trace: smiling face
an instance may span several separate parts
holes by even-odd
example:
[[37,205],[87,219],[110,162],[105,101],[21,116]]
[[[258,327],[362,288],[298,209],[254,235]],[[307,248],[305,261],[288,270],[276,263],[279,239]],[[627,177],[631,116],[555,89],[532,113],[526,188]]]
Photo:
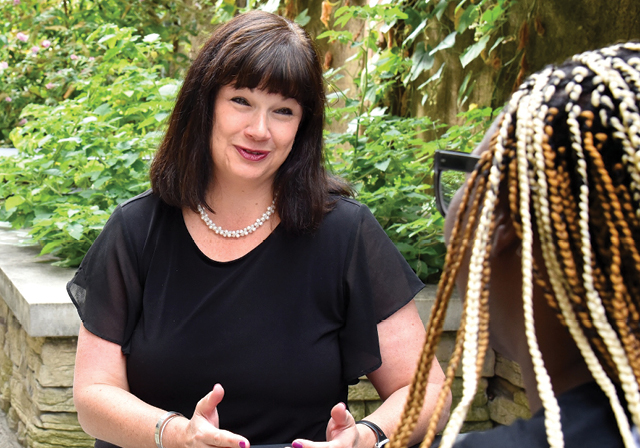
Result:
[[267,183],[271,185],[278,169],[284,162],[291,151],[303,113],[302,108],[295,99],[286,98],[279,94],[272,94],[260,89],[237,88],[227,85],[221,88],[216,98],[214,108],[214,120],[211,141],[211,150],[214,166],[214,178],[218,183],[233,182]]

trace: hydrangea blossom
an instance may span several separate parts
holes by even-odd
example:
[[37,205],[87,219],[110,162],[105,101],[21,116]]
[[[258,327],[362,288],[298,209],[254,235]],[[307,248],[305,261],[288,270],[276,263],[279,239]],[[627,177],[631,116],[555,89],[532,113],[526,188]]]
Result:
[[16,36],[18,40],[20,40],[22,42],[26,42],[28,40],[28,36],[22,32],[18,32]]

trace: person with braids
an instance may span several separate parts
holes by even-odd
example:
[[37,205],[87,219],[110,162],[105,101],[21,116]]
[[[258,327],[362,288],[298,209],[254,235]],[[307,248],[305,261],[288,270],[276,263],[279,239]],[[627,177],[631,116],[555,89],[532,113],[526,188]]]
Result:
[[[180,91],[164,138],[150,167],[151,190],[118,205],[67,288],[82,318],[75,366],[74,401],[83,430],[97,438],[95,447],[152,448],[216,447],[239,448],[273,443],[301,448],[372,448],[396,427],[425,333],[413,297],[424,286],[366,207],[350,198],[350,188],[325,170],[323,144],[325,97],[321,60],[309,35],[295,23],[268,12],[253,11],[238,15],[215,30],[190,67]],[[347,409],[348,386],[366,374],[384,402],[358,425]],[[445,375],[434,360],[421,423],[423,431]]]
[[[482,142],[472,154],[441,152],[436,155],[438,203],[446,217],[445,232],[448,248],[444,270],[428,326],[426,340],[400,424],[390,443],[391,448],[406,447],[424,394],[427,372],[442,331],[444,314],[455,283],[465,302],[455,348],[446,373],[446,380],[422,446],[430,446],[437,431],[436,423],[458,366],[462,366],[463,394],[436,446],[463,448],[524,448],[535,447],[598,448],[637,447],[640,412],[640,43],[627,43],[578,54],[558,67],[550,66],[531,76],[512,96]],[[533,417],[487,431],[458,435],[476,390],[488,345],[519,364]],[[452,171],[469,173],[463,187],[451,197],[446,195],[448,184],[443,180]]]

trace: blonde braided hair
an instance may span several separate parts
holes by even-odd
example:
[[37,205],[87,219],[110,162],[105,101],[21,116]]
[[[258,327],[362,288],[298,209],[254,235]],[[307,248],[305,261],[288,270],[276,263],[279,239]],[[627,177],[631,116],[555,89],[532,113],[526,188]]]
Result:
[[[626,448],[635,447],[628,414],[633,424],[640,428],[640,252],[640,43],[627,43],[577,55],[558,68],[550,67],[532,76],[511,97],[493,140],[467,182],[452,233],[420,363],[411,386],[403,415],[390,443],[390,448],[405,448],[422,407],[428,374],[442,331],[445,313],[463,257],[471,249],[468,281],[461,325],[445,381],[421,447],[430,446],[458,365],[462,359],[463,395],[444,431],[440,447],[450,448],[454,443],[477,388],[487,344],[488,304],[491,241],[495,224],[494,213],[500,189],[507,189],[511,218],[518,237],[522,239],[523,308],[525,328],[545,418],[549,446],[564,447],[559,408],[537,344],[532,303],[534,281],[542,287],[546,300],[568,329],[594,379],[609,400]],[[533,238],[534,228],[540,241],[545,278],[533,261]],[[619,385],[624,397],[619,396],[615,385]]]

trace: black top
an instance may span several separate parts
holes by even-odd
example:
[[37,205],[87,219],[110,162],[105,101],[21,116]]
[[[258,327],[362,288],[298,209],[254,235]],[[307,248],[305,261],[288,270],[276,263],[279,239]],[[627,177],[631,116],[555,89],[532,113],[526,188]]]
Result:
[[[577,387],[559,396],[558,401],[561,411],[561,424],[566,448],[620,448],[624,447],[617,425],[607,397],[594,381]],[[473,432],[460,435],[453,448],[549,448],[544,422],[544,409],[541,409],[528,420],[518,420],[509,426],[502,426],[483,432]],[[432,448],[437,447],[439,443],[435,443]]]
[[376,324],[407,304],[423,286],[366,207],[350,199],[338,198],[335,209],[326,215],[317,231],[310,235],[292,236],[279,225],[259,246],[238,260],[217,263],[203,254],[189,235],[180,209],[168,206],[149,191],[117,207],[67,288],[85,326],[93,334],[120,345],[127,358],[127,373],[131,392],[150,404],[191,417],[197,402],[219,382],[225,389],[225,398],[219,406],[220,427],[247,437],[252,444],[289,443],[298,437],[323,441],[332,406],[347,399],[347,385],[381,366]]

